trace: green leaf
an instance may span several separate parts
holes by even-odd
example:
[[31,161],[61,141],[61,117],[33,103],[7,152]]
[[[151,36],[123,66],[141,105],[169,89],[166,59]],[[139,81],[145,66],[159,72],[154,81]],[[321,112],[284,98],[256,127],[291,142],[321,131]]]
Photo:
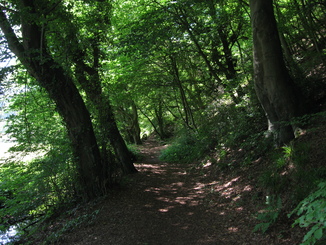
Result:
[[312,238],[312,236],[314,233],[318,228],[317,226],[314,226],[310,231],[305,234],[307,235],[305,235],[303,240],[304,242],[307,241]]
[[321,227],[314,232],[314,237],[319,240],[322,236],[323,234],[323,227]]
[[257,231],[261,230],[262,233],[265,233],[268,229],[271,224],[272,223],[262,223],[258,224],[254,227],[253,232],[257,232]]

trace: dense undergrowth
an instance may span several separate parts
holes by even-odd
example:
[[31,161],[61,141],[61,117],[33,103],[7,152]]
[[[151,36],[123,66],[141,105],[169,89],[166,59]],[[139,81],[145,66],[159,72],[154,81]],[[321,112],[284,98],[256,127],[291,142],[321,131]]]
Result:
[[[189,130],[182,129],[173,140],[173,142],[160,156],[161,160],[170,162],[191,163],[214,151],[221,157],[227,154],[228,149],[231,149],[235,147],[244,148],[253,148],[256,144],[257,140],[263,136],[261,127],[264,123],[264,117],[261,111],[256,108],[251,108],[249,104],[245,103],[238,105],[215,105],[214,104],[206,111],[205,120],[197,130]],[[263,152],[267,149],[261,149],[267,147],[265,143],[257,151]]]
[[[326,196],[325,188],[326,176],[326,169],[325,165],[326,157],[326,130],[325,126],[326,118],[325,112],[308,115],[295,119],[302,127],[298,132],[295,139],[289,144],[282,147],[275,147],[272,139],[268,137],[257,128],[259,124],[258,117],[248,117],[243,121],[243,115],[244,108],[233,108],[233,110],[227,110],[228,116],[228,124],[224,124],[223,109],[210,123],[220,126],[218,132],[215,127],[205,125],[197,132],[184,131],[170,143],[169,147],[161,153],[161,160],[171,162],[204,164],[210,162],[214,170],[217,174],[221,171],[229,173],[235,172],[239,169],[245,169],[249,177],[255,180],[258,188],[265,197],[265,212],[257,214],[257,219],[261,222],[252,231],[266,233],[275,224],[289,218],[293,224],[308,229],[302,244],[321,244],[323,241],[326,218],[325,210]],[[251,176],[249,172],[256,168],[259,169],[256,176]]]

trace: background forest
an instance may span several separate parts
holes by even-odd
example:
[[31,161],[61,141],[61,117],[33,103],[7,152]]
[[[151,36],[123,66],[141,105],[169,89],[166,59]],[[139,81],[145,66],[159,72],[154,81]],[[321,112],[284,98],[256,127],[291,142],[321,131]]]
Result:
[[[257,177],[261,190],[271,196],[268,215],[259,216],[262,224],[254,229],[265,232],[281,212],[303,215],[296,222],[303,226],[312,228],[306,238],[306,244],[312,244],[322,237],[325,226],[326,171],[325,166],[325,116],[326,2],[315,0],[273,0],[273,8],[278,30],[274,35],[280,44],[284,66],[286,80],[291,81],[283,91],[277,82],[271,84],[272,92],[265,93],[258,82],[260,62],[264,63],[273,52],[268,53],[263,60],[259,60],[258,43],[263,34],[253,20],[256,4],[261,1],[188,0],[169,1],[161,0],[112,1],[66,0],[0,0],[1,54],[0,86],[1,100],[1,120],[7,123],[5,134],[15,140],[11,158],[1,159],[0,180],[0,229],[4,230],[16,223],[25,235],[32,234],[42,222],[64,210],[107,194],[112,187],[120,183],[129,174],[137,172],[133,163],[137,155],[137,146],[152,135],[156,135],[162,143],[170,145],[160,155],[161,161],[200,165],[208,162],[212,163],[212,171],[229,173],[239,168],[250,168],[264,161],[268,167]],[[275,109],[268,109],[263,98],[269,98]],[[21,154],[38,156],[22,161]],[[274,29],[268,23],[262,30]],[[254,30],[258,30],[256,40]]]

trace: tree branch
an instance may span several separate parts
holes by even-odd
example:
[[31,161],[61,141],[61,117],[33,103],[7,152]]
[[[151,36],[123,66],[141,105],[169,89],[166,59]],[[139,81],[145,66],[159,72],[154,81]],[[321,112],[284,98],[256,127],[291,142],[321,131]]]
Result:
[[25,58],[24,55],[24,51],[25,51],[23,46],[20,42],[10,24],[4,12],[4,10],[2,6],[0,8],[0,27],[8,43],[8,45],[11,51],[20,59],[22,63],[26,63],[24,62]]

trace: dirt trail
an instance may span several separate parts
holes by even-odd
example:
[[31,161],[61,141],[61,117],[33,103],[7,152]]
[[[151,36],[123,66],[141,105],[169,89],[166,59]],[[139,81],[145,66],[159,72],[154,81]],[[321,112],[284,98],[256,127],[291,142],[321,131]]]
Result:
[[230,178],[219,177],[214,180],[201,171],[194,169],[190,171],[189,165],[161,163],[158,159],[159,152],[164,148],[152,140],[148,140],[140,149],[145,158],[135,165],[140,172],[131,176],[129,182],[120,189],[111,193],[106,199],[99,204],[96,208],[100,210],[96,220],[92,224],[67,234],[59,244],[71,244],[85,245],[89,244],[136,245],[201,245],[266,244],[298,244],[292,240],[288,231],[284,231],[280,234],[263,235],[258,233],[252,233],[253,227],[257,222],[254,216],[258,210],[256,206],[252,205],[252,197],[253,187],[242,181],[240,176],[234,176]]

